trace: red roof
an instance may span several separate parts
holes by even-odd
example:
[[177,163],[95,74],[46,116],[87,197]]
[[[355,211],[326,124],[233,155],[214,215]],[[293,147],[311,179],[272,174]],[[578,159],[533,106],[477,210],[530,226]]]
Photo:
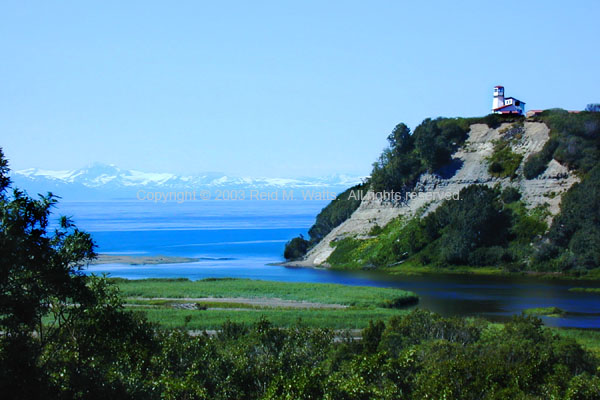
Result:
[[502,86],[495,86],[495,88],[505,88]]

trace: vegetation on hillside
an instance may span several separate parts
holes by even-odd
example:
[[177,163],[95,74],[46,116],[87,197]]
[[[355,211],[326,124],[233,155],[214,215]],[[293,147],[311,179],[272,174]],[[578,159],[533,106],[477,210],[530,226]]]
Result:
[[284,258],[287,260],[294,260],[302,258],[307,252],[310,246],[311,242],[305,239],[302,234],[292,239],[286,243],[284,250]]
[[547,241],[540,246],[535,259],[536,263],[539,267],[554,271],[573,271],[579,273],[583,273],[587,270],[600,267],[600,163],[584,176],[581,182],[574,185],[562,198],[560,215],[556,216],[547,235]]
[[366,188],[366,184],[360,184],[352,187],[340,194],[317,215],[315,223],[309,230],[309,234],[311,243],[316,243],[326,236],[329,232],[351,216],[352,213],[357,209],[360,204],[362,195]]
[[[419,215],[410,220],[401,219],[392,221],[387,227],[377,227],[371,234],[372,238],[359,240],[351,237],[333,243],[335,249],[327,261],[335,267],[388,267],[402,264],[444,267],[451,266],[499,266],[511,271],[526,270],[566,272],[581,275],[600,267],[600,116],[599,112],[570,113],[563,110],[547,110],[533,120],[546,123],[550,129],[550,138],[539,152],[528,157],[523,166],[523,177],[533,179],[545,170],[550,160],[555,159],[572,170],[582,179],[565,194],[561,203],[561,211],[549,228],[544,221],[548,215],[543,208],[527,209],[517,189],[508,187],[504,191],[476,186],[462,190],[460,202],[447,201],[433,213],[423,218]],[[489,160],[489,173],[500,178],[523,179],[517,175],[523,157],[512,150],[511,145],[522,138],[524,117],[491,115],[481,119],[427,119],[412,132],[403,124],[398,124],[388,138],[389,145],[374,165],[369,186],[370,190],[403,192],[411,190],[422,173],[434,171],[443,175],[446,169],[452,169],[451,155],[464,141],[470,125],[474,123],[485,123],[496,128],[505,122],[511,122],[495,145]]]
[[439,118],[434,120],[426,119],[411,133],[409,128],[404,124],[397,125],[388,137],[389,147],[385,149],[380,157],[373,165],[370,188],[376,192],[393,191],[402,193],[411,190],[421,174],[428,171],[432,172],[447,164],[451,161],[451,155],[465,140],[469,129],[469,125],[466,119],[453,119]]
[[527,159],[524,168],[524,174],[527,179],[533,179],[543,172],[551,159],[555,159],[562,164],[584,175],[600,162],[600,113],[592,112],[571,113],[560,109],[554,109],[545,111],[535,118],[539,121],[544,122],[550,129],[550,139],[539,153],[534,154]]
[[360,184],[352,187],[340,194],[324,208],[321,211],[317,216],[314,224],[309,230],[310,239],[305,239],[303,235],[294,238],[287,243],[284,250],[284,257],[288,260],[295,260],[303,257],[311,247],[317,243],[323,238],[332,230],[350,217],[360,204],[363,193],[365,193],[367,188],[367,184]]
[[471,125],[477,123],[483,123],[495,128],[506,122],[517,122],[522,121],[522,117],[516,116],[491,114],[482,118],[448,118],[426,119],[412,131],[403,123],[397,125],[388,137],[389,146],[384,150],[379,158],[373,165],[370,183],[370,189],[377,192],[386,191],[405,192],[411,190],[421,174],[425,172],[437,172],[444,173],[443,169],[452,163],[451,156],[465,141]]
[[377,267],[388,267],[409,260],[416,264],[439,266],[457,265],[484,266],[515,263],[534,252],[533,244],[547,229],[544,219],[546,215],[543,209],[527,210],[521,200],[518,191],[513,188],[508,188],[503,191],[480,185],[473,185],[462,190],[459,194],[460,200],[446,200],[433,212],[424,217],[418,215],[408,220],[397,219],[384,228],[380,234],[373,238],[364,240],[347,238],[335,243],[335,248],[328,261],[333,267],[360,267],[366,265]]
[[365,183],[349,189],[340,195],[320,212],[309,232],[310,239],[305,239],[302,235],[287,242],[283,256],[288,260],[300,259],[308,250],[349,217],[360,206],[360,199],[355,196],[349,196],[351,192],[357,193],[361,191],[388,192],[393,191],[401,194],[411,190],[422,173],[427,172],[435,172],[451,163],[451,155],[464,143],[471,124],[482,123],[494,128],[505,122],[521,121],[522,117],[491,114],[482,118],[449,118],[425,119],[413,132],[403,123],[397,125],[388,137],[388,146],[374,164],[370,179]]
[[600,266],[600,113],[593,112],[570,113],[563,110],[547,110],[537,118],[551,127],[550,139],[539,153],[527,159],[524,170],[527,179],[533,179],[545,170],[547,163],[553,158],[576,172],[582,180],[576,184],[562,197],[560,213],[555,217],[544,242],[539,247],[533,260],[535,269],[583,274]]
[[502,138],[494,143],[494,151],[488,160],[489,164],[488,168],[488,172],[493,176],[501,178],[516,178],[517,174],[516,173],[521,163],[523,156],[517,153],[512,150],[512,144],[521,139],[524,131],[523,121],[519,121],[511,125],[511,126],[500,131]]

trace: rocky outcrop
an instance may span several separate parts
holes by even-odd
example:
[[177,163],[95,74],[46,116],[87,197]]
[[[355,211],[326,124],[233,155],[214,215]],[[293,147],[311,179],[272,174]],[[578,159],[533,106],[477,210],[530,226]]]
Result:
[[[425,214],[435,209],[444,199],[456,197],[461,189],[473,184],[512,186],[517,187],[522,193],[524,202],[530,207],[547,204],[551,216],[559,213],[561,195],[579,179],[564,166],[552,159],[545,172],[535,179],[526,180],[521,173],[524,163],[528,156],[541,150],[549,137],[549,129],[545,124],[537,122],[526,122],[522,125],[503,124],[495,130],[484,124],[472,124],[466,143],[453,155],[453,162],[437,174],[423,174],[417,183],[413,192],[402,196],[401,201],[382,200],[383,194],[368,194],[350,218],[334,229],[306,255],[304,259],[293,264],[301,266],[327,266],[326,260],[333,251],[332,243],[342,238],[350,236],[365,237],[375,225],[383,227],[393,219],[403,215],[411,216],[420,210]],[[491,176],[488,171],[488,159],[494,151],[494,142],[503,138],[511,138],[511,146],[513,151],[524,156],[517,173],[517,178],[511,179],[507,178],[501,179]]]

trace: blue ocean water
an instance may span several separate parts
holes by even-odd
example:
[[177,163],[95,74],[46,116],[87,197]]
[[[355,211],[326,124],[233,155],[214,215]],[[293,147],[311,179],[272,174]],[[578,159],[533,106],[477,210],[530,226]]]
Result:
[[70,216],[79,228],[91,233],[97,245],[97,252],[107,254],[184,256],[200,258],[204,261],[238,261],[245,263],[258,261],[270,263],[282,261],[283,250],[286,242],[299,234],[307,235],[307,231],[314,221],[315,216],[328,202],[322,201],[214,201],[177,202],[159,203],[136,201],[70,202],[60,204],[56,214]]
[[273,264],[283,260],[282,255],[286,241],[300,234],[306,235],[316,215],[327,203],[322,201],[281,201],[203,201],[184,203],[153,203],[137,201],[88,202],[61,203],[56,213],[71,216],[78,227],[91,233],[97,244],[97,252],[106,254],[183,256],[200,258],[197,262],[177,264],[145,265],[106,264],[88,267],[87,273],[106,273],[112,276],[132,279],[185,277],[193,280],[211,277],[233,277],[285,281],[332,283],[400,288],[416,292],[420,298],[419,306],[445,315],[482,316],[492,320],[504,321],[528,308],[555,306],[573,313],[561,318],[542,317],[547,325],[567,327],[600,328],[600,295],[568,291],[574,286],[599,287],[600,282],[543,280],[527,277],[497,277],[452,275],[394,276],[371,271],[345,272],[320,269],[285,267]]

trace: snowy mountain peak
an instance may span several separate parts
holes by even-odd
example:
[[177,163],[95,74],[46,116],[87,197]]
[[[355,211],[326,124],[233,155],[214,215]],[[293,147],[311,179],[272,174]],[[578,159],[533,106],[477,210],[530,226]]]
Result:
[[189,190],[217,188],[240,189],[275,189],[298,188],[334,188],[343,189],[361,182],[365,178],[340,174],[319,178],[268,178],[236,177],[228,175],[210,172],[193,175],[177,175],[170,173],[155,173],[122,169],[114,165],[108,164],[95,163],[76,170],[49,170],[32,168],[16,171],[11,174],[14,184],[29,191],[67,193],[73,192],[84,193],[91,188],[96,193],[101,192],[122,193],[140,189],[149,190]]

